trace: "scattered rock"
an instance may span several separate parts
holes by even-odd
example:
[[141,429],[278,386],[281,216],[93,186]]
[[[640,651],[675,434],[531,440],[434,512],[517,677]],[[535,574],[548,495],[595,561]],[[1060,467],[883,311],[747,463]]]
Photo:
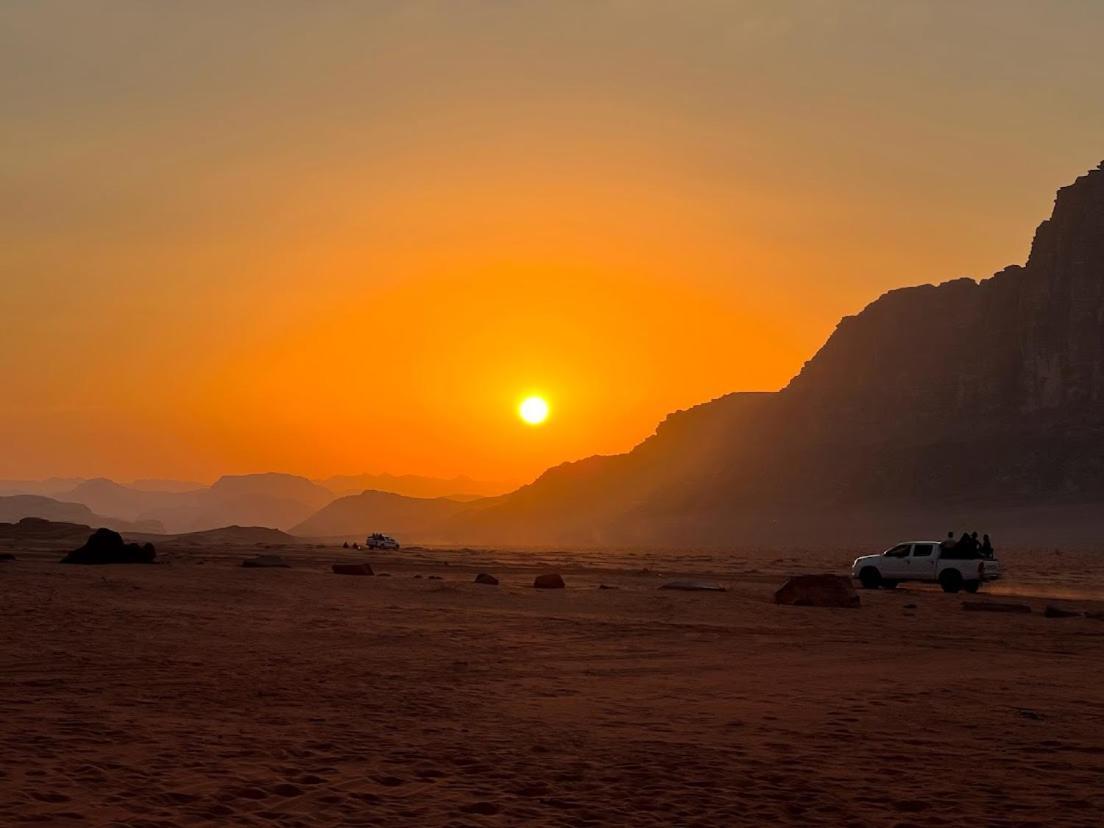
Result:
[[1045,718],[1037,712],[1029,709],[1020,709],[1018,712],[1021,717],[1032,720],[1041,721]]
[[917,607],[918,606],[914,603],[908,603],[910,604],[905,604],[903,608],[907,610],[910,609],[916,609]]
[[391,577],[390,573],[378,573],[377,577]]
[[1027,614],[1032,612],[1031,607],[1025,604],[987,601],[967,601],[962,603],[962,609],[966,611],[980,611],[1004,613],[1014,613]]
[[425,577],[428,580],[443,580],[442,576],[436,575],[430,575]]
[[342,546],[342,548],[347,549],[349,548],[349,546],[348,542],[344,542]]
[[289,564],[281,557],[277,555],[260,555],[253,558],[243,560],[241,566],[249,568],[289,568]]
[[478,584],[495,585],[499,585],[499,579],[487,573],[480,573],[475,577],[474,582]]
[[1080,617],[1084,614],[1080,611],[1067,610],[1054,605],[1047,605],[1044,610],[1044,616],[1048,618],[1061,618]]
[[140,546],[136,543],[125,543],[119,533],[101,527],[93,533],[82,547],[69,553],[61,562],[77,564],[153,563],[156,557],[156,550],[150,542]]
[[713,581],[697,580],[688,580],[684,579],[667,582],[658,588],[664,590],[695,591],[726,591],[725,587]]
[[617,586],[610,585],[604,584],[599,584],[598,589],[601,590],[616,590],[621,589]]
[[371,566],[366,563],[335,563],[331,568],[334,574],[345,575],[366,576],[370,576],[374,574]]
[[551,573],[537,576],[533,585],[535,589],[561,589],[565,588],[565,582],[559,574]]
[[861,607],[861,601],[849,577],[830,574],[810,574],[793,576],[774,593],[775,604],[797,606],[855,608]]

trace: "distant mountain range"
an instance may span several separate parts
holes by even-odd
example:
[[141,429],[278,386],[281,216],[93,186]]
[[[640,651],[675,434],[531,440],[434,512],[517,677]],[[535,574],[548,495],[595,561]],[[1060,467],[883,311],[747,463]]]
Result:
[[[56,478],[40,481],[0,481],[0,521],[34,517],[130,529],[134,531],[178,533],[199,531],[234,525],[269,527],[284,530],[303,522],[339,497],[373,488],[372,495],[387,495],[399,516],[418,509],[418,505],[404,509],[402,495],[440,499],[444,505],[431,513],[435,515],[450,511],[449,505],[479,499],[482,495],[503,490],[503,485],[476,481],[464,477],[441,479],[410,475],[403,476],[367,474],[329,478],[320,482],[289,474],[267,473],[223,476],[210,486],[174,480],[141,480],[125,485],[105,478],[85,479]],[[352,534],[364,534],[375,529],[370,528]],[[367,514],[380,515],[378,509]]]
[[336,500],[290,530],[292,534],[307,537],[358,537],[377,531],[402,537],[424,538],[452,518],[479,509],[485,501],[461,501],[445,498],[413,498],[386,492],[366,491],[360,494],[347,496]]
[[449,478],[437,478],[413,475],[369,474],[337,476],[314,481],[339,496],[357,494],[367,491],[373,491],[403,495],[415,498],[448,498],[454,500],[469,500],[502,494],[515,488],[508,484],[473,480],[464,476]]
[[88,506],[77,502],[65,502],[39,495],[0,495],[0,522],[13,523],[25,518],[36,518],[54,522],[80,524],[109,528],[118,531],[157,533],[163,531],[163,526],[155,520],[129,521],[94,513]]

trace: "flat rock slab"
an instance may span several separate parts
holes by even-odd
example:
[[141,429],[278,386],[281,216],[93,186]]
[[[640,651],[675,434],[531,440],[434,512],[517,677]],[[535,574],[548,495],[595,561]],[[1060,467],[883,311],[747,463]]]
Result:
[[1031,614],[1032,610],[1029,605],[1003,602],[981,601],[965,601],[962,605],[963,611],[976,611],[1006,613]]
[[675,580],[666,583],[658,588],[662,590],[695,591],[701,591],[724,592],[726,588],[715,582],[702,580]]
[[374,572],[369,564],[365,563],[338,563],[331,566],[332,572],[339,575],[372,576]]
[[535,589],[561,589],[565,588],[565,583],[563,579],[559,574],[551,573],[537,576],[533,585]]
[[289,568],[287,561],[276,555],[261,555],[253,558],[243,560],[241,566],[249,568]]
[[781,605],[838,608],[857,608],[861,606],[861,601],[850,578],[845,576],[829,574],[809,574],[790,577],[774,594],[774,602]]

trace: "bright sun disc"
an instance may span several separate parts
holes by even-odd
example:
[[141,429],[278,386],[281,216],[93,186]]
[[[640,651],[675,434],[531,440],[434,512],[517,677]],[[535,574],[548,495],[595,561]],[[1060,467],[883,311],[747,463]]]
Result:
[[544,399],[535,396],[531,396],[522,401],[518,409],[520,418],[530,425],[536,425],[545,421],[549,412],[549,408],[547,403]]

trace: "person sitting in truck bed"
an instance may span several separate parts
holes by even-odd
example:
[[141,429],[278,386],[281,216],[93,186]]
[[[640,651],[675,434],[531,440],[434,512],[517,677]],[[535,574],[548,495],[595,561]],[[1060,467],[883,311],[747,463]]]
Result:
[[956,544],[953,530],[947,533],[947,537],[940,544],[941,551],[946,552],[955,548]]
[[988,559],[992,559],[994,556],[994,550],[989,536],[986,532],[983,536],[980,548],[980,552],[982,556]]
[[942,554],[944,558],[951,559],[964,560],[973,559],[979,557],[979,547],[969,533],[964,532],[957,542],[950,548],[943,550]]

